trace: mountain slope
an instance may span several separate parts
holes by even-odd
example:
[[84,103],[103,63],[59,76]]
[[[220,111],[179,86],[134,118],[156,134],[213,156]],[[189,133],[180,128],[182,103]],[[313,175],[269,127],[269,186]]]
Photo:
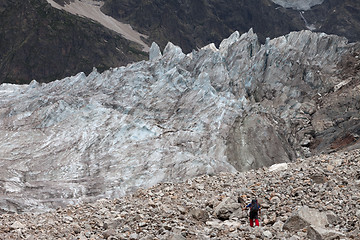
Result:
[[[296,30],[308,29],[347,37],[351,41],[358,41],[360,37],[359,2],[354,0],[328,0],[316,5],[322,1],[306,1],[307,6],[312,6],[310,10],[300,11],[289,8],[284,8],[270,0],[252,1],[243,0],[215,1],[179,1],[175,0],[167,1],[157,0],[153,1],[133,0],[106,0],[102,8],[103,12],[121,21],[129,24],[149,36],[148,40],[143,39],[149,46],[155,40],[163,50],[169,40],[180,47],[187,53],[213,42],[217,45],[226,37],[236,30],[242,33],[247,32],[252,27],[258,35],[261,43],[265,42],[266,37],[274,38]],[[98,25],[89,19],[70,15],[49,6],[46,0],[17,1],[13,0],[8,1],[0,0],[0,19],[2,23],[0,27],[0,82],[27,83],[34,79],[40,82],[46,82],[72,75],[82,71],[88,74],[95,67],[102,71],[111,67],[115,67],[146,58],[141,50],[143,48],[125,40],[115,33]],[[304,8],[295,1],[280,1],[283,5]],[[69,0],[65,1],[55,0],[65,7],[74,6],[74,1]],[[78,8],[82,8],[76,0]],[[98,5],[103,4],[100,0]]]
[[2,0],[0,3],[0,83],[6,82],[19,83],[29,83],[33,78],[40,82],[47,82],[73,75],[81,71],[90,73],[95,66],[100,71],[146,58],[142,54],[139,47],[134,44],[129,42],[113,32],[104,28],[98,24],[82,18],[63,12],[51,7],[45,0],[18,1],[14,0],[8,1]]
[[79,1],[79,0],[68,2],[70,3],[58,2],[51,0],[47,0],[52,6],[58,9],[64,10],[72,14],[81,16],[95,21],[99,23],[105,27],[114,31],[120,34],[125,38],[129,40],[139,44],[143,47],[143,51],[149,51],[149,46],[142,41],[141,38],[146,38],[146,36],[139,33],[133,30],[130,25],[122,23],[117,21],[113,18],[104,14],[100,9],[103,4],[103,1],[85,0]]
[[[122,21],[129,22],[132,26],[149,35],[150,41],[155,41],[163,48],[169,40],[188,52],[213,42],[218,45],[221,40],[236,30],[242,33],[247,32],[251,27],[258,34],[260,42],[264,43],[266,37],[272,38],[287,34],[291,31],[307,29],[311,28],[315,31],[347,37],[351,41],[360,41],[359,14],[360,10],[359,1],[354,0],[302,1],[279,1],[263,0],[257,1],[237,0],[221,1],[217,0],[203,1],[178,1],[174,0],[168,1],[158,0],[152,1],[138,0],[134,1],[122,0],[106,0],[102,10],[106,13]],[[281,3],[285,6],[303,9],[308,9],[308,11],[300,11],[289,8],[284,8],[274,2]]]
[[276,9],[276,5],[269,0],[253,1],[240,1],[236,0],[224,1],[192,1],[188,0],[184,1],[179,1],[175,0],[167,1],[158,0],[154,1],[146,1],[140,0],[130,1],[124,0],[120,1],[112,0],[106,0],[102,9],[105,13],[123,21],[128,22],[135,28],[137,28],[149,35],[149,39],[158,43],[162,48],[170,41],[181,47],[186,53],[213,42],[218,45],[222,39],[226,37],[236,30],[242,33],[247,31],[252,27],[258,34],[262,43],[266,37],[273,37],[283,35],[293,31],[302,29],[302,20],[294,21],[288,16],[282,12]]

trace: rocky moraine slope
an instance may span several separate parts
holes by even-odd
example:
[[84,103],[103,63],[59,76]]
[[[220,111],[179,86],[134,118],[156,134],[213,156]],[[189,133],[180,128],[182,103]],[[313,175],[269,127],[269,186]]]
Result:
[[[0,215],[0,238],[5,240],[16,239],[78,239],[157,240],[201,240],[214,239],[218,240],[257,239],[289,239],[293,240],[308,239],[360,239],[360,190],[360,161],[360,150],[349,151],[305,159],[299,159],[292,163],[275,165],[271,167],[235,174],[223,173],[216,176],[205,175],[178,183],[165,182],[146,190],[141,188],[133,194],[119,199],[105,200],[57,209],[47,213],[35,214],[35,213]],[[262,211],[260,215],[260,227],[253,228],[249,227],[246,211],[241,208],[256,196],[262,205]]]
[[201,175],[213,175],[222,172],[232,173],[260,168],[281,162],[290,162],[302,157],[359,148],[360,120],[360,75],[359,44],[349,44],[345,38],[307,31],[295,32],[260,44],[256,34],[251,30],[244,35],[235,32],[227,39],[223,40],[218,48],[211,44],[185,55],[181,49],[170,42],[162,53],[154,42],[150,50],[150,59],[100,73],[95,70],[87,76],[83,73],[47,84],[41,84],[35,81],[28,85],[1,84],[0,91],[0,207],[4,212],[43,211],[70,204],[92,201],[101,198],[118,198],[141,188],[148,188],[160,182],[180,182]]

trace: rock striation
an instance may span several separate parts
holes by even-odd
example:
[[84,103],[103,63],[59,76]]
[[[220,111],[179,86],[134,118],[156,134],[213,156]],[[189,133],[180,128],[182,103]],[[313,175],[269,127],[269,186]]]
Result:
[[[150,59],[100,73],[95,70],[87,76],[83,73],[47,84],[40,84],[35,81],[28,85],[0,84],[0,207],[4,212],[44,211],[61,206],[93,201],[100,198],[118,198],[141,188],[148,188],[160,182],[181,182],[200,175],[211,175],[223,172],[233,173],[272,165],[276,163],[290,162],[300,157],[358,147],[360,130],[359,111],[360,107],[359,46],[355,44],[348,44],[346,38],[307,31],[295,32],[260,44],[256,34],[251,30],[244,35],[235,32],[227,39],[223,40],[218,48],[211,44],[185,55],[180,48],[169,42],[162,53],[155,43],[150,50]],[[199,219],[206,219],[202,212],[194,212]]]
[[[225,173],[214,176],[206,175],[187,180],[182,183],[164,183],[158,184],[149,189],[140,189],[133,194],[122,198],[110,200],[100,200],[96,202],[61,208],[46,213],[0,214],[0,239],[11,239],[132,239],[136,240],[165,239],[179,240],[186,239],[311,239],[360,239],[359,213],[355,214],[360,205],[360,174],[359,170],[360,150],[354,150],[348,152],[334,153],[298,160],[287,164],[287,169],[272,171],[265,167],[257,170],[233,174]],[[260,227],[250,228],[246,211],[240,209],[254,197],[258,198],[262,206],[260,217]],[[319,176],[325,180],[321,182],[316,181]]]

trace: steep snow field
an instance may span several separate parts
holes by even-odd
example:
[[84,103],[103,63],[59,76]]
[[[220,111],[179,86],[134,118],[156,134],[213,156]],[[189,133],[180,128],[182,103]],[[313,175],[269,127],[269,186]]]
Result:
[[81,16],[89,18],[98,22],[104,26],[120,34],[125,38],[134,42],[138,43],[143,46],[143,51],[149,52],[149,46],[142,41],[141,37],[147,38],[147,36],[139,33],[133,29],[129,24],[125,24],[120,22],[113,18],[104,14],[100,9],[103,4],[103,2],[88,0],[76,0],[68,4],[63,7],[52,0],[47,0],[53,7],[64,10],[72,14]]

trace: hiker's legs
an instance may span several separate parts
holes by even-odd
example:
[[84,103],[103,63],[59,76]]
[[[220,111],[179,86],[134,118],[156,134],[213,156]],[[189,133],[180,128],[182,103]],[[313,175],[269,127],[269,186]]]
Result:
[[250,222],[250,226],[253,227],[254,225],[253,219],[249,218]]
[[259,226],[259,220],[257,219],[255,219],[255,225],[258,226]]

